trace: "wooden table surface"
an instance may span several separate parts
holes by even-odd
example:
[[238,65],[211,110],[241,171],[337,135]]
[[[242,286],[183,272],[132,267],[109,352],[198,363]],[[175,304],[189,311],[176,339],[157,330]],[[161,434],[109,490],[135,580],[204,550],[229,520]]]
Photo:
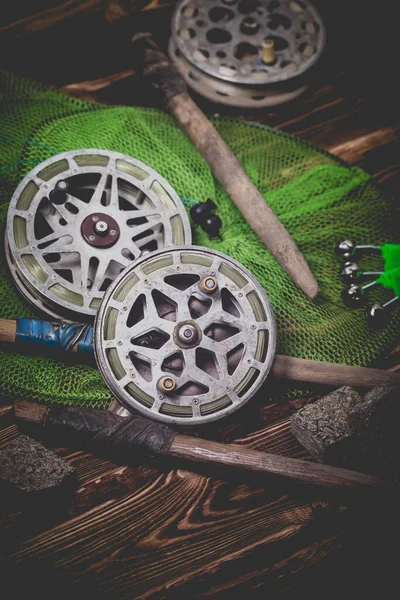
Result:
[[[0,589],[20,599],[27,584],[29,593],[45,598],[193,598],[272,597],[321,596],[330,597],[372,594],[388,595],[397,578],[396,543],[398,538],[397,499],[393,497],[337,496],[313,489],[245,478],[229,472],[213,472],[157,460],[127,467],[81,451],[63,448],[56,451],[77,467],[80,486],[62,505],[22,507],[1,505],[0,528]],[[400,182],[397,84],[393,56],[396,51],[395,11],[388,1],[368,9],[365,2],[318,1],[328,29],[328,45],[324,61],[309,93],[292,104],[254,114],[239,113],[199,101],[204,110],[259,120],[308,140],[367,170],[382,186],[395,191]],[[129,9],[129,2],[70,2],[37,2],[38,10],[26,14],[13,5],[0,25],[1,66],[61,87],[65,92],[103,102],[161,106],[160,101],[139,77],[131,73],[128,54],[113,39],[125,40],[133,27],[150,29],[165,47],[172,4],[153,1],[140,16]],[[307,401],[300,399],[286,403],[245,408],[227,423],[222,421],[201,435],[287,456],[309,458],[289,432],[290,415]],[[6,399],[0,406],[0,447],[20,435]],[[390,348],[382,364],[394,368],[400,361],[398,350]],[[57,62],[44,60],[51,48]],[[104,18],[104,11],[114,20],[111,27]],[[69,19],[61,18],[68,7]]]

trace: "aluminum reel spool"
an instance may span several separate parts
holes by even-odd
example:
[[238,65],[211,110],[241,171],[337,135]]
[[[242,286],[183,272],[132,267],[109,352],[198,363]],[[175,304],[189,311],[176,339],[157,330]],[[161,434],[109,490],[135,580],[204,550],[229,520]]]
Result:
[[[272,106],[294,99],[307,89],[307,73],[319,59],[325,46],[325,28],[319,14],[308,0],[183,0],[176,8],[172,24],[172,34],[168,53],[189,86],[201,95],[214,102],[237,107],[250,108]],[[272,51],[262,47],[272,43],[274,47]]]
[[58,154],[35,167],[21,182],[12,197],[7,217],[6,254],[11,272],[18,289],[40,312],[56,318],[92,321],[108,286],[122,271],[143,254],[167,246],[191,243],[191,228],[185,209],[178,195],[162,176],[144,163],[119,153],[104,150],[84,149]]
[[216,420],[233,412],[245,404],[255,393],[266,379],[274,358],[276,342],[276,325],[271,307],[264,290],[248,270],[228,256],[207,248],[182,246],[176,248],[164,249],[141,258],[114,281],[105,294],[95,322],[95,352],[98,366],[107,385],[124,407],[160,421],[185,425],[200,424]]

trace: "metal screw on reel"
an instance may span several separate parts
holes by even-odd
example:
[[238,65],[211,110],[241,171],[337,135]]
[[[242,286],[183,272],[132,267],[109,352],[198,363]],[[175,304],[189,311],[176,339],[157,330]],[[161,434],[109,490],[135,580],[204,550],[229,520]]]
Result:
[[171,58],[189,86],[201,95],[214,102],[237,107],[252,108],[276,105],[295,98],[307,89],[307,74],[320,58],[325,45],[325,28],[319,14],[308,0],[198,0],[184,0],[178,4],[173,17],[169,53]]
[[[95,326],[95,352],[98,365],[106,383],[115,396],[125,407],[136,410],[147,416],[161,421],[179,424],[200,424],[215,420],[235,411],[250,399],[266,379],[274,358],[276,339],[276,326],[272,310],[265,292],[250,272],[231,258],[213,250],[199,247],[180,246],[176,248],[164,249],[141,258],[114,281],[107,290],[97,316]],[[206,293],[204,285],[207,281],[218,284],[212,293]]]
[[40,311],[51,317],[75,320],[93,320],[107,287],[122,271],[143,254],[171,245],[191,244],[190,224],[184,207],[178,195],[161,175],[140,161],[116,152],[84,149],[59,154],[38,165],[20,183],[12,198],[7,216],[6,253],[11,273],[20,292]]

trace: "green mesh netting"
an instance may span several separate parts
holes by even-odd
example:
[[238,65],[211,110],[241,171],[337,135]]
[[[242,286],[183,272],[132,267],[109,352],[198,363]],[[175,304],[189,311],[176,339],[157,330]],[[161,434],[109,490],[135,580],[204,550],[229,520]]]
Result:
[[[79,148],[98,148],[122,152],[141,160],[160,172],[183,198],[201,201],[213,198],[223,222],[222,239],[211,240],[199,227],[194,230],[194,244],[211,247],[230,255],[250,269],[265,288],[275,311],[279,330],[278,353],[300,357],[365,366],[372,362],[395,337],[399,326],[399,314],[394,315],[385,331],[375,332],[369,330],[363,310],[351,311],[343,306],[340,296],[342,287],[333,250],[336,241],[348,237],[364,243],[379,244],[396,241],[393,220],[389,206],[365,172],[350,166],[298,139],[268,128],[238,120],[214,118],[213,123],[303,251],[321,287],[321,296],[314,304],[294,285],[269,252],[260,242],[222,188],[214,179],[207,165],[171,117],[161,111],[141,108],[101,106],[64,96],[40,84],[0,71],[1,102],[0,115],[0,220],[5,221],[8,202],[17,184],[33,166],[56,153]],[[20,356],[10,348],[0,353],[0,392],[11,397],[24,397],[42,401],[105,407],[110,401],[110,395],[96,369],[86,366],[71,366],[43,357]],[[32,315],[32,310],[17,295],[8,277],[4,258],[0,260],[0,317],[13,318]],[[267,386],[263,392],[267,396],[277,391]]]

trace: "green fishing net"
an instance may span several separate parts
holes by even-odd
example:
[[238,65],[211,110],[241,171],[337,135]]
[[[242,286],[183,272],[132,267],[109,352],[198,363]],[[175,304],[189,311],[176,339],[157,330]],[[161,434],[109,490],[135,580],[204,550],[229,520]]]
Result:
[[[147,163],[165,177],[187,204],[213,198],[223,223],[221,239],[212,240],[199,228],[195,226],[193,243],[214,248],[233,257],[253,272],[268,294],[278,322],[278,354],[364,366],[372,363],[395,338],[399,325],[399,313],[395,314],[386,329],[376,332],[369,329],[363,310],[349,310],[343,305],[340,295],[343,288],[333,250],[338,239],[350,238],[362,243],[384,244],[397,241],[391,207],[366,173],[298,139],[271,129],[239,120],[213,118],[214,125],[237,157],[250,177],[294,238],[307,260],[321,287],[320,297],[314,304],[295,286],[270,253],[259,241],[191,143],[168,114],[155,109],[103,106],[67,97],[43,85],[0,71],[0,220],[5,221],[9,201],[18,182],[38,163],[59,152],[83,148],[96,148],[122,152]],[[100,407],[106,406],[112,398],[95,367],[68,364],[48,358],[15,354],[10,346],[0,351],[0,393],[9,397],[21,397],[41,401]],[[32,309],[15,293],[2,255],[0,267],[0,317],[34,316]],[[267,383],[263,393],[265,401],[277,394],[276,386]],[[372,300],[387,297],[388,292],[378,290]]]

